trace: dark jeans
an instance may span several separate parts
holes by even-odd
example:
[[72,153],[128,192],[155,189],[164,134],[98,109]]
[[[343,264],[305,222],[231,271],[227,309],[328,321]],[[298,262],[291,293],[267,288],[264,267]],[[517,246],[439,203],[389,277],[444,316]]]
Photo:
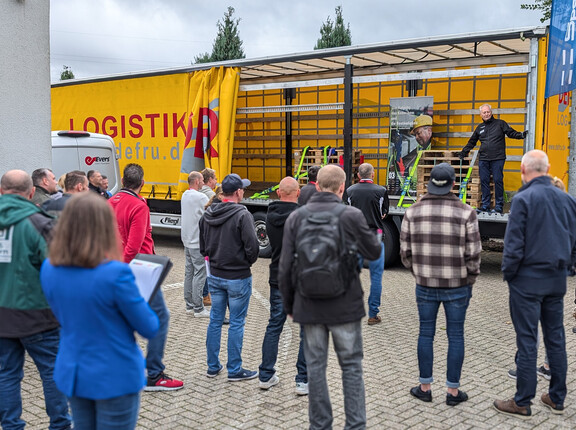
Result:
[[536,371],[537,363],[538,321],[541,323],[551,374],[549,393],[551,400],[557,405],[563,405],[567,393],[566,384],[567,362],[564,327],[563,322],[563,298],[566,292],[566,271],[559,271],[557,275],[542,279],[526,276],[516,276],[509,284],[509,301],[511,318],[516,332],[517,350],[517,390],[513,400],[520,406],[527,406],[536,395],[537,377]]
[[3,430],[24,429],[25,423],[20,417],[22,412],[21,383],[24,375],[23,369],[26,351],[33,360],[39,372],[42,381],[46,408],[46,412],[50,418],[49,430],[71,429],[71,418],[68,412],[68,406],[66,398],[58,389],[53,379],[54,367],[59,345],[59,329],[55,329],[20,338],[0,338],[0,422]]
[[150,302],[150,307],[157,315],[159,319],[159,330],[155,336],[148,341],[146,361],[147,374],[149,379],[155,379],[164,371],[165,367],[162,361],[169,327],[170,313],[165,303],[162,291],[159,289]]
[[140,392],[109,399],[94,400],[77,397],[70,397],[69,399],[73,415],[74,425],[76,429],[87,430],[130,430],[135,428],[137,423],[139,410]]
[[505,160],[486,161],[480,160],[479,163],[479,174],[481,182],[482,205],[482,209],[490,209],[491,205],[490,176],[491,174],[493,178],[495,187],[495,209],[502,209],[504,204],[503,167],[504,169]]
[[416,285],[416,298],[420,322],[420,326],[418,342],[418,359],[421,384],[429,384],[433,382],[433,345],[436,328],[437,316],[440,304],[443,305],[446,318],[446,329],[448,340],[446,386],[450,388],[459,388],[461,372],[464,356],[464,324],[467,310],[472,293],[472,286],[465,286],[454,288],[432,288]]
[[335,350],[342,373],[342,382],[344,398],[344,409],[346,418],[345,429],[366,429],[365,391],[362,364],[363,354],[361,320],[355,322],[331,325],[317,324],[301,324],[304,331],[304,351],[307,362],[309,395],[309,412],[310,430],[332,429],[333,418],[326,374],[328,355],[329,333],[331,333]]
[[[384,243],[382,241],[381,246],[381,252],[378,259],[369,261],[370,280],[371,282],[368,300],[369,318],[375,317],[378,315],[381,302],[382,286],[382,278],[384,269],[385,253]],[[364,257],[358,254],[360,268],[363,269]]]
[[[270,287],[270,315],[262,345],[262,362],[259,367],[259,380],[265,382],[269,380],[275,373],[274,367],[277,361],[279,340],[281,334],[287,317],[286,313],[284,312],[282,298],[278,288]],[[308,381],[303,349],[303,330],[300,328],[300,337],[298,357],[296,365],[297,371],[295,382],[301,382],[305,383]]]

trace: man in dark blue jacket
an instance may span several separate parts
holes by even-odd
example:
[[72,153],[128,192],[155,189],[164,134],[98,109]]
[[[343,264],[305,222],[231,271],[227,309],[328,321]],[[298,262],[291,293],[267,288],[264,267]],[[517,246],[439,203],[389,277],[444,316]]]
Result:
[[480,139],[481,145],[479,152],[479,171],[481,183],[482,204],[479,210],[485,212],[490,211],[491,202],[490,181],[490,175],[493,176],[495,188],[495,206],[492,212],[499,213],[503,213],[504,198],[503,177],[503,169],[506,159],[506,142],[505,137],[516,139],[524,139],[529,131],[519,132],[510,127],[505,121],[492,117],[492,110],[490,104],[485,104],[480,107],[480,114],[484,123],[478,125],[466,145],[459,154],[462,159],[466,157],[470,151]]
[[[270,317],[262,345],[262,362],[259,367],[259,388],[266,390],[275,385],[279,382],[279,378],[276,374],[275,367],[278,354],[279,338],[282,332],[287,315],[284,311],[282,300],[278,285],[278,268],[282,246],[284,225],[289,215],[298,208],[298,202],[300,191],[298,181],[292,177],[285,177],[280,182],[277,192],[280,200],[272,201],[268,207],[266,222],[266,229],[272,249],[269,278],[270,290]],[[295,378],[297,395],[308,395],[308,383],[301,331],[300,342],[297,363],[297,374]]]
[[524,417],[531,416],[530,404],[535,395],[537,382],[537,355],[538,321],[541,322],[545,344],[550,366],[551,376],[549,391],[541,395],[541,402],[555,414],[563,414],[566,394],[566,381],[567,363],[563,317],[563,299],[566,292],[566,275],[576,260],[576,200],[553,185],[548,175],[549,167],[547,155],[538,149],[524,154],[521,165],[523,186],[513,200],[505,236],[502,272],[509,285],[510,312],[517,338],[517,390],[513,400],[495,400],[494,406],[499,412]]

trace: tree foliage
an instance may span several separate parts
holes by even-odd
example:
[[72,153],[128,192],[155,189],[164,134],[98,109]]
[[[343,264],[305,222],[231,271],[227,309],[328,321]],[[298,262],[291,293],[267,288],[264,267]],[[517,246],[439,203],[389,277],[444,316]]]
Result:
[[342,14],[342,7],[340,6],[335,7],[336,17],[334,24],[329,15],[326,21],[321,25],[320,32],[321,36],[318,40],[314,48],[315,50],[342,46],[347,46],[351,45],[351,34],[349,26],[349,23],[345,26]]
[[71,67],[64,65],[61,74],[60,79],[61,81],[65,80],[74,79],[75,77],[74,73],[72,72]]
[[521,9],[532,10],[541,10],[543,15],[543,16],[540,20],[542,23],[551,18],[552,6],[552,0],[534,0],[534,4],[521,4]]
[[235,11],[233,7],[229,6],[224,16],[223,22],[217,21],[218,33],[214,41],[211,54],[205,53],[195,57],[194,62],[199,63],[213,62],[245,58],[245,55],[242,46],[243,42],[240,38],[238,27],[240,20],[239,18],[235,20],[232,17]]

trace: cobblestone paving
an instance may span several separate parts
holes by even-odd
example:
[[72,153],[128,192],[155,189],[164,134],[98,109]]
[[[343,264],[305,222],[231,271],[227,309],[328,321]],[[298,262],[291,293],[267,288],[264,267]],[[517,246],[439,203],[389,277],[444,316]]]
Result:
[[[568,393],[565,416],[554,415],[540,403],[539,396],[547,387],[546,381],[540,377],[531,420],[525,421],[497,413],[492,407],[493,399],[509,399],[515,392],[515,382],[507,376],[507,370],[512,367],[515,350],[514,330],[508,312],[508,292],[500,272],[501,253],[483,251],[482,274],[475,285],[466,323],[466,354],[461,381],[463,390],[469,394],[470,401],[455,407],[446,406],[444,385],[446,346],[444,314],[440,311],[435,348],[436,358],[434,366],[436,382],[433,386],[433,403],[420,402],[409,395],[409,389],[417,384],[418,376],[416,349],[418,324],[413,277],[400,265],[384,271],[381,315],[384,323],[374,326],[363,324],[364,350],[364,372],[366,389],[368,428],[381,429],[576,429],[576,335],[571,331],[576,323],[572,316],[575,279],[569,279],[568,294],[565,303],[565,321],[568,356]],[[294,380],[299,328],[292,322],[287,322],[280,340],[280,349],[277,368],[281,383],[267,391],[259,390],[257,379],[232,383],[227,381],[225,372],[213,379],[206,378],[205,338],[208,319],[197,319],[185,313],[183,297],[184,253],[179,237],[156,236],[157,253],[170,256],[175,265],[164,286],[165,297],[172,314],[170,331],[164,360],[167,374],[184,380],[185,388],[175,392],[143,393],[138,429],[307,429],[307,397],[296,397]],[[261,259],[253,266],[253,293],[247,317],[243,350],[244,367],[255,371],[260,363],[262,342],[268,318],[268,259]],[[48,428],[40,380],[33,364],[29,359],[26,364],[23,392],[24,418],[32,430]],[[328,372],[335,428],[344,428],[344,415],[340,372],[334,353],[329,358]],[[226,328],[223,329],[221,361],[226,363]],[[368,271],[363,269],[362,280],[365,289],[369,287]],[[541,346],[539,363],[543,360],[545,349]]]

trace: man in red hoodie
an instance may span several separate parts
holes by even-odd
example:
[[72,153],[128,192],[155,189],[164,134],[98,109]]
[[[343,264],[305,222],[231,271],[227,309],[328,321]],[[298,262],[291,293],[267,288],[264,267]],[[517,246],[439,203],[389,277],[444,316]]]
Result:
[[[138,253],[147,254],[155,254],[152,232],[149,209],[145,199],[139,195],[144,182],[144,171],[140,165],[132,163],[125,167],[122,180],[123,188],[109,200],[115,212],[124,251],[123,256],[126,263],[130,262]],[[157,313],[160,323],[160,328],[157,335],[148,342],[146,361],[147,374],[148,378],[144,391],[160,391],[177,390],[183,387],[183,382],[169,377],[164,372],[165,367],[162,362],[168,330],[170,315],[165,303],[161,289],[149,303],[153,311]]]

